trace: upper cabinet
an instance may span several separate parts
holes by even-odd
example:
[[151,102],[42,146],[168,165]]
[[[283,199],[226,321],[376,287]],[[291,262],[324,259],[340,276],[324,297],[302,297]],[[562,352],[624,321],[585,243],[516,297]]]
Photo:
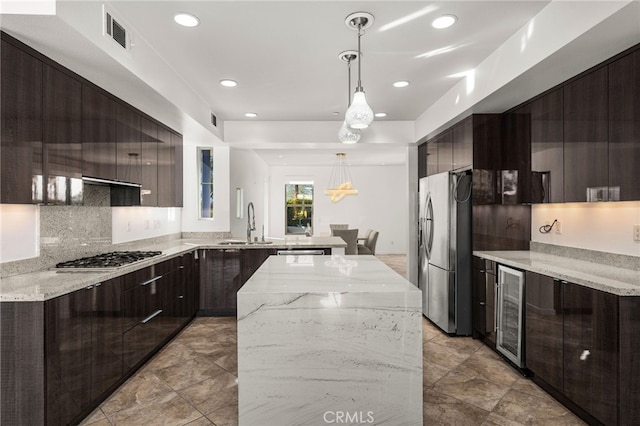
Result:
[[471,115],[459,123],[453,126],[452,133],[452,148],[453,152],[452,163],[452,170],[457,170],[469,168],[472,166],[473,158],[473,117]]
[[111,189],[111,205],[137,205],[154,206],[174,207],[183,205],[182,175],[183,171],[182,136],[142,113],[128,104],[5,33],[1,32],[2,37],[1,60],[1,121],[0,125],[2,149],[0,153],[1,173],[0,202],[10,204],[48,204],[81,205],[83,201],[83,176],[143,185],[139,195],[136,186],[116,185]]
[[5,40],[3,35],[0,52],[1,56],[0,72],[1,88],[1,121],[0,125],[1,137],[1,167],[2,175],[0,181],[1,188],[0,199],[2,203],[22,204],[39,203],[43,202],[42,134],[42,62]]
[[83,187],[82,178],[83,166],[82,125],[82,109],[81,102],[82,84],[71,76],[49,65],[44,64],[43,104],[43,119],[44,165],[46,190],[45,194],[46,204],[67,205],[81,205],[83,201]]
[[564,201],[564,159],[563,138],[564,129],[563,116],[563,91],[562,87],[535,99],[529,104],[531,137],[531,203],[558,203]]
[[608,75],[608,67],[602,67],[566,84],[564,88],[564,198],[564,202],[604,201],[608,200]]
[[441,173],[453,170],[452,169],[453,157],[453,133],[452,129],[448,129],[437,137],[435,143],[437,147],[437,173]]
[[85,83],[82,88],[82,106],[83,162],[84,166],[83,175],[91,177],[112,180],[117,180],[116,153],[116,122],[117,106],[116,102],[97,88]]
[[640,175],[637,168],[640,163],[640,49],[611,63],[608,68],[609,106],[609,143],[608,147],[609,161],[609,199],[619,196],[619,201],[640,200]]

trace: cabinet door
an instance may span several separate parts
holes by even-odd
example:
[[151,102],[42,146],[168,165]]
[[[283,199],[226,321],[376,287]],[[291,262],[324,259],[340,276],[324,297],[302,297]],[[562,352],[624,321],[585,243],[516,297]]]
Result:
[[203,257],[200,261],[201,265],[200,309],[213,313],[224,314],[235,314],[237,305],[237,292],[240,288],[242,284],[241,265],[241,253],[239,249],[213,249],[203,251]]
[[141,206],[158,206],[158,125],[150,120],[143,117],[141,119],[141,170]]
[[563,390],[563,319],[561,299],[561,285],[559,281],[550,277],[527,271],[526,276],[525,335],[526,367],[538,377],[559,391]]
[[531,118],[531,147],[532,191],[531,203],[558,203],[564,201],[564,183],[563,120],[563,89],[559,88],[533,101],[530,106]]
[[92,309],[91,298],[93,286],[45,302],[45,314],[46,326],[45,339],[47,418],[50,424],[70,424],[84,410],[91,404],[91,363],[92,359],[91,334],[91,323]]
[[117,179],[125,182],[136,183],[141,183],[141,147],[140,116],[137,112],[125,105],[118,103],[116,109],[117,114],[116,129],[117,140],[116,151],[116,169]]
[[158,191],[158,206],[163,207],[170,207],[174,206],[175,196],[174,167],[175,158],[172,152],[171,139],[171,133],[166,127],[158,126],[158,149],[157,153],[158,157],[158,175],[157,179]]
[[0,74],[1,88],[1,117],[0,128],[2,145],[0,153],[1,171],[0,186],[0,199],[1,203],[26,204],[43,202],[42,137],[42,62],[2,39],[0,51],[2,72]]
[[171,140],[173,160],[173,174],[174,196],[174,201],[172,206],[179,207],[183,207],[183,140],[181,135],[171,132]]
[[117,179],[116,160],[116,102],[103,93],[98,89],[88,85],[82,85],[82,127],[83,149],[83,168],[85,176],[108,179]]
[[277,254],[277,250],[271,249],[260,248],[258,249],[247,249],[242,251],[242,284],[246,283],[251,276],[256,272],[269,256]]
[[640,49],[609,64],[609,141],[608,149],[609,157],[609,200],[617,201],[640,200],[640,191],[638,166],[640,159]]
[[619,297],[620,322],[619,320],[620,334],[620,362],[619,367],[620,371],[619,398],[619,411],[620,417],[617,422],[622,425],[635,424],[640,416],[640,357],[637,355],[640,354],[640,319],[640,297],[629,296]]
[[81,124],[82,112],[82,84],[72,77],[48,65],[44,65],[43,110],[44,163],[46,191],[45,195],[47,204],[61,205],[81,205],[83,201],[82,167],[82,128]]
[[439,135],[437,140],[438,160],[437,173],[447,172],[452,170],[453,158],[453,133],[451,129],[447,129],[443,134]]
[[418,146],[418,177],[419,179],[427,176],[427,143],[425,142]]
[[436,139],[433,139],[427,142],[426,153],[427,157],[426,160],[426,164],[427,176],[433,175],[438,173],[438,149]]
[[528,105],[503,115],[503,137],[500,173],[497,177],[499,203],[504,204],[518,204],[530,202],[531,193],[530,170],[531,113]]
[[452,131],[453,139],[453,157],[452,170],[464,169],[472,167],[473,147],[473,120],[471,116],[454,126]]
[[473,278],[473,306],[474,328],[476,332],[486,343],[495,348],[496,338],[495,309],[495,290],[496,286],[495,275],[495,262],[473,256],[473,269],[472,274]]
[[91,293],[92,313],[92,325],[91,329],[92,337],[91,386],[91,395],[93,401],[100,397],[119,381],[123,375],[123,343],[122,339],[123,329],[122,286],[122,278],[118,277],[95,285]]
[[608,75],[607,68],[603,67],[584,76],[564,86],[564,202],[607,201],[608,183]]
[[562,304],[564,316],[563,332],[564,338],[564,355],[563,359],[564,371],[564,394],[570,399],[604,424],[617,424],[618,384],[618,303],[617,296],[574,284],[562,282]]

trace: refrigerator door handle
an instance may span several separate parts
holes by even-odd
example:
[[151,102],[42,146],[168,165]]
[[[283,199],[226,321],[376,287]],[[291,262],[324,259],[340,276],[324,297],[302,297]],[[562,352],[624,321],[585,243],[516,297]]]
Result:
[[427,259],[431,259],[431,253],[433,246],[433,233],[434,229],[433,216],[433,207],[431,195],[429,192],[427,195],[425,214],[425,227],[424,243],[425,251]]

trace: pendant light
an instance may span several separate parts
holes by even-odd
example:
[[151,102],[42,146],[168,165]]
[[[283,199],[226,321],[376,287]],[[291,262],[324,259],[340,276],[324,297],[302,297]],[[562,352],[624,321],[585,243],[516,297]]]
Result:
[[336,153],[336,161],[330,177],[328,188],[324,190],[325,195],[331,196],[331,202],[336,203],[348,195],[357,195],[358,191],[353,186],[351,176],[345,159],[346,155],[345,153]]
[[[361,135],[359,130],[350,128],[346,123],[346,120],[344,120],[339,130],[338,135],[339,140],[343,143],[348,144],[352,144],[357,143],[360,139]],[[356,51],[345,51],[340,54],[339,58],[347,63],[348,73],[348,97],[347,108],[349,104],[351,93],[351,62],[357,60],[358,56]]]
[[364,30],[373,24],[374,16],[366,12],[357,12],[348,16],[345,21],[346,24],[349,28],[357,30],[358,36],[358,48],[357,52],[358,56],[358,83],[350,106],[345,115],[346,124],[353,129],[362,129],[366,128],[373,122],[374,116],[373,112],[367,103],[361,81],[361,65],[362,61],[361,46],[361,36]]

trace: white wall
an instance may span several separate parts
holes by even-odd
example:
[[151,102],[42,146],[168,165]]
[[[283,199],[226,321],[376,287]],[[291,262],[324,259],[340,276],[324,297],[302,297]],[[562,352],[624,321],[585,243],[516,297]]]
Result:
[[355,188],[359,191],[358,195],[346,197],[334,205],[324,193],[328,183],[333,166],[271,166],[270,171],[269,196],[270,200],[269,211],[270,218],[269,235],[283,238],[285,231],[285,215],[284,198],[285,184],[291,181],[312,181],[314,185],[313,233],[317,236],[330,233],[330,223],[346,223],[351,228],[358,228],[362,234],[369,228],[380,231],[375,253],[385,254],[406,253],[408,245],[408,229],[409,207],[407,173],[406,166],[365,166],[351,167],[350,171]]
[[[536,204],[532,206],[532,221],[531,240],[537,242],[635,256],[640,257],[640,241],[633,241],[633,225],[640,225],[640,202],[604,202],[599,203]],[[540,233],[538,228],[556,219],[561,223],[561,234],[556,233],[555,227],[549,234]]]
[[[255,220],[256,230],[252,235],[260,238],[262,234],[262,226],[265,225],[265,235],[269,234],[267,225],[268,216],[268,193],[269,167],[253,150],[231,149],[230,162],[230,216],[231,232],[234,237],[242,239],[246,238],[247,220],[247,207],[249,202],[253,202],[255,213]],[[236,188],[241,188],[243,193],[243,200],[240,211],[241,217],[236,217],[237,195]]]
[[114,207],[111,212],[112,214],[112,243],[115,244],[179,233],[181,232],[181,217],[182,209],[178,208],[136,207]]
[[39,256],[40,241],[39,230],[40,232],[39,219],[39,206],[35,205],[22,205],[0,204],[0,263],[4,262],[27,259]]

